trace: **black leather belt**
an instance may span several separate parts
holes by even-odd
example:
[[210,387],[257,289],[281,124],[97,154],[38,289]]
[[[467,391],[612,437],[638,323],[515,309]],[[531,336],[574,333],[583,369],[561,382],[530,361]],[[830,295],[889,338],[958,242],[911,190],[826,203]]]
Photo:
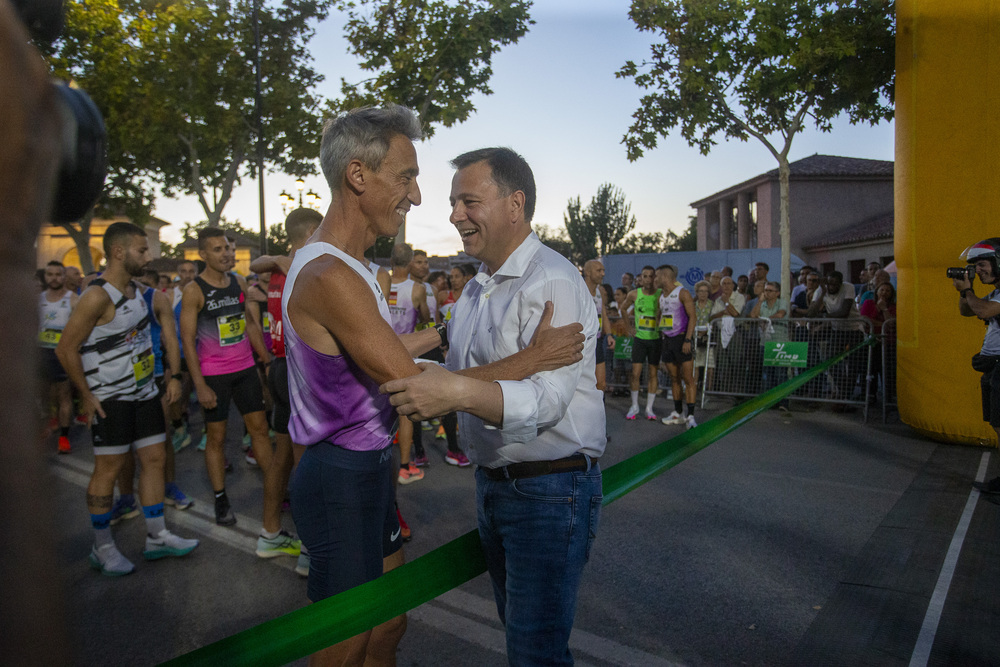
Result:
[[555,473],[585,471],[592,467],[599,461],[599,457],[591,457],[588,465],[588,459],[583,453],[564,458],[550,461],[535,461],[516,463],[496,468],[479,467],[489,479],[496,481],[508,479],[530,478]]

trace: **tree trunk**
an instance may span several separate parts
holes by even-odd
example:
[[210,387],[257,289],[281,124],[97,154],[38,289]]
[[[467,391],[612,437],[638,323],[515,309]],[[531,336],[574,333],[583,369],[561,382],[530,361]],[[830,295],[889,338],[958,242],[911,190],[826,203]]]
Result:
[[90,227],[94,214],[94,209],[91,209],[84,218],[78,222],[79,228],[75,227],[73,223],[60,223],[60,226],[65,229],[76,245],[81,265],[81,272],[85,275],[95,270],[90,247]]
[[780,281],[781,285],[781,297],[790,308],[791,275],[790,262],[790,236],[789,213],[789,184],[790,168],[786,153],[778,156],[779,168],[779,191],[780,207],[779,228],[781,255]]

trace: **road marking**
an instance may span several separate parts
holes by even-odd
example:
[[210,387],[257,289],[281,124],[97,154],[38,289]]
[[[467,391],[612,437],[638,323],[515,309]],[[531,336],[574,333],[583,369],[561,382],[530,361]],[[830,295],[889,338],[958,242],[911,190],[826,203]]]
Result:
[[[215,505],[198,497],[190,496],[196,503],[187,510],[175,510],[169,513],[169,523],[186,529],[240,551],[252,555],[256,558],[256,539],[261,529],[261,523],[243,514],[236,514],[238,523],[232,527],[225,527],[217,525],[214,518],[214,510],[203,509]],[[93,468],[82,462],[65,458],[58,459],[51,469],[54,474],[66,481],[82,488],[87,488]],[[270,564],[289,570],[294,570],[297,559],[288,557],[266,559]]]
[[[429,602],[408,612],[408,616],[435,629],[502,655],[506,654],[505,632],[498,628],[499,623],[494,602],[458,589],[452,589]],[[255,555],[256,537],[261,527],[260,523],[239,513],[236,527],[223,527],[214,523],[214,513],[200,508],[212,506],[208,501],[192,496],[196,504],[187,510],[170,512],[170,523],[243,552]],[[677,667],[683,663],[675,659],[650,654],[579,629],[574,629],[569,642],[576,664],[585,667],[590,665],[578,658],[580,654],[618,665],[638,665],[653,667]],[[85,462],[64,458],[56,460],[51,469],[56,476],[81,488],[87,488],[93,468]],[[293,571],[297,560],[289,558],[268,559],[269,563]]]
[[[495,624],[499,623],[495,602],[458,589],[453,589],[435,598],[433,606],[445,605],[463,613],[455,615],[466,623],[473,623],[480,628],[478,638],[472,639],[463,632],[456,633],[448,628],[453,627],[451,620],[447,625],[441,626],[430,623],[437,628],[473,642],[483,647],[505,653],[505,636],[503,631],[467,618],[470,614]],[[668,657],[651,654],[574,627],[570,639],[570,647],[574,654],[576,664],[583,665],[578,656],[582,653],[598,660],[618,665],[638,665],[654,667],[677,667],[682,664],[673,656]],[[498,648],[492,633],[500,636]],[[413,611],[423,610],[431,605],[424,605]],[[424,620],[418,616],[413,617],[419,620]],[[435,615],[435,622],[440,618]]]
[[[909,665],[913,667],[925,667],[928,663],[940,619],[957,563],[972,516],[980,494],[974,487],[970,492],[966,505],[957,526],[929,604]],[[976,477],[977,482],[984,481],[990,453],[984,451]]]

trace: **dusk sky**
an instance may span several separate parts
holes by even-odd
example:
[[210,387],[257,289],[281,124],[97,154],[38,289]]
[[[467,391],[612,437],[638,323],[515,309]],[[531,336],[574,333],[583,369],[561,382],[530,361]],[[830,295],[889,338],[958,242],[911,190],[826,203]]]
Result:
[[[614,73],[629,59],[640,62],[648,55],[652,35],[639,33],[628,18],[627,0],[537,0],[531,13],[535,23],[524,38],[493,56],[492,96],[475,96],[476,111],[466,123],[450,128],[437,127],[435,136],[417,146],[423,204],[409,212],[406,240],[434,255],[451,255],[462,246],[449,220],[448,198],[452,173],[448,160],[463,152],[490,145],[506,145],[520,152],[533,168],[539,193],[534,223],[559,228],[568,200],[579,195],[585,206],[602,183],[609,182],[623,190],[637,220],[636,231],[683,232],[693,211],[689,203],[778,166],[760,141],[720,143],[705,157],[676,135],[660,141],[658,148],[631,164],[621,141],[642,93],[631,80],[616,79]],[[828,134],[810,128],[794,139],[790,159],[795,160],[815,153],[888,160],[893,160],[893,125],[853,126],[844,118]],[[351,82],[366,78],[346,51],[339,14],[320,25],[311,44],[317,70],[326,77],[318,92],[327,98],[338,95],[341,75]],[[172,224],[160,233],[167,242],[178,242],[182,225],[205,218],[195,197],[169,199],[158,197],[154,214]],[[257,182],[244,180],[224,210],[224,216],[256,230],[259,225]],[[280,223],[284,217],[277,195],[283,190],[295,193],[294,177],[270,173],[265,176],[266,224]],[[328,188],[320,174],[306,179],[305,190],[314,189],[329,204]]]

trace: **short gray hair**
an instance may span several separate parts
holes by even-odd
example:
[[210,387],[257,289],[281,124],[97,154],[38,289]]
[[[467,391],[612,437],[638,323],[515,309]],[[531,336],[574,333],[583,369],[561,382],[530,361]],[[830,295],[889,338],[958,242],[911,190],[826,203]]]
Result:
[[327,121],[324,125],[321,144],[320,157],[321,167],[332,193],[339,192],[347,165],[356,158],[371,170],[378,170],[389,149],[389,143],[394,135],[400,134],[415,142],[424,138],[418,115],[410,109],[399,105],[390,104],[383,108],[367,107],[351,110]]

